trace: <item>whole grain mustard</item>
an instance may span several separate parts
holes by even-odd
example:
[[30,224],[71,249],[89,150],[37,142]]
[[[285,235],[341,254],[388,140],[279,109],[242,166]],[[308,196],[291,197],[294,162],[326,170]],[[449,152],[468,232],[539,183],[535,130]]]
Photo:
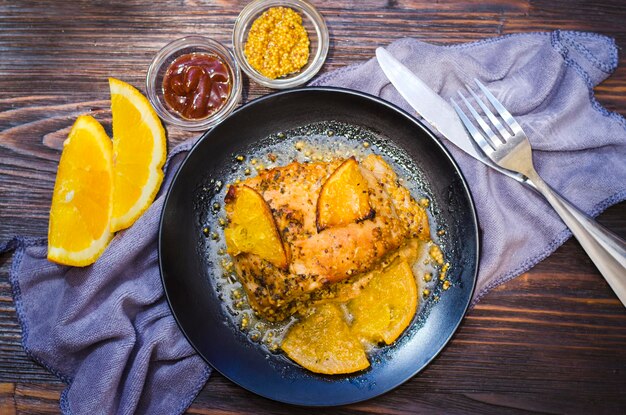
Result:
[[298,71],[308,63],[310,42],[306,30],[302,24],[302,17],[293,9],[285,7],[272,7],[267,10],[252,23],[245,46],[244,52],[248,61],[252,67],[265,77],[275,79]]

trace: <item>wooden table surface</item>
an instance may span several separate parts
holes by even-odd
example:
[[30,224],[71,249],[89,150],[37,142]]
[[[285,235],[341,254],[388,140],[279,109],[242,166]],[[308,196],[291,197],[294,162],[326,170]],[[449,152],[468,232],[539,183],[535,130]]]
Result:
[[[276,403],[246,392],[215,372],[188,411],[197,414],[274,413],[414,413],[418,407],[437,413],[626,413],[626,311],[578,245],[571,240],[529,272],[492,291],[469,313],[448,347],[423,372],[395,390],[373,400],[330,410],[301,409]],[[144,77],[151,58],[162,45],[183,35],[198,34],[213,37],[229,45],[234,19],[247,1],[154,0],[150,1],[4,1],[0,1],[0,242],[15,235],[46,236],[49,204],[61,145],[77,115],[89,112],[107,123],[110,119],[107,76],[117,77],[144,89]],[[626,7],[622,0],[582,1],[505,0],[495,1],[311,0],[325,17],[331,34],[331,48],[322,73],[372,57],[376,47],[406,36],[437,43],[457,43],[510,33],[563,29],[594,31],[615,37],[619,46],[626,47]],[[20,345],[20,333],[8,279],[12,256],[0,255],[0,413],[58,413],[58,397],[65,385],[27,357]],[[622,55],[617,72],[595,90],[600,103],[626,116],[626,59]],[[626,202],[606,210],[599,218],[600,222],[626,237]],[[243,96],[245,102],[271,91],[245,80]],[[170,145],[195,135],[168,128]]]

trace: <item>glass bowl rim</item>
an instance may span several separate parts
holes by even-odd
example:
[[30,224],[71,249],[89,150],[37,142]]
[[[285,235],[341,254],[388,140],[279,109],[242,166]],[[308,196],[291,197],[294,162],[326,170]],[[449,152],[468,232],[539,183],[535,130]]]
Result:
[[[180,38],[169,42],[159,50],[151,62],[146,75],[146,90],[150,102],[160,118],[169,124],[191,131],[201,131],[213,127],[229,115],[240,101],[242,88],[242,83],[240,67],[232,52],[222,43],[214,39],[202,36],[193,35]],[[205,118],[194,120],[183,118],[167,108],[162,101],[162,94],[160,85],[156,85],[158,74],[162,66],[171,64],[171,58],[183,49],[198,49],[198,52],[207,52],[216,54],[228,65],[233,76],[233,81],[230,95],[223,107],[215,113]]]
[[[328,29],[323,17],[312,4],[304,0],[254,0],[244,7],[237,18],[233,30],[232,41],[235,57],[242,71],[258,84],[275,89],[286,89],[302,85],[319,72],[327,57],[330,42]],[[309,67],[305,70],[292,77],[272,79],[265,77],[255,70],[248,62],[243,52],[245,41],[243,37],[247,28],[249,27],[260,12],[268,8],[277,6],[293,7],[306,16],[313,24],[318,42],[318,47]]]

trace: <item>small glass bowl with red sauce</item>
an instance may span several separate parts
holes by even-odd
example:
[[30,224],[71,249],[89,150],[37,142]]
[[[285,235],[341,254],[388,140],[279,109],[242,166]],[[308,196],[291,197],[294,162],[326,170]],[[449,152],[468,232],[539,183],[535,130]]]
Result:
[[169,43],[158,52],[149,67],[146,80],[148,97],[158,115],[167,123],[192,131],[199,131],[208,129],[219,123],[233,111],[241,98],[242,82],[239,66],[231,52],[218,41],[200,36],[189,36]]

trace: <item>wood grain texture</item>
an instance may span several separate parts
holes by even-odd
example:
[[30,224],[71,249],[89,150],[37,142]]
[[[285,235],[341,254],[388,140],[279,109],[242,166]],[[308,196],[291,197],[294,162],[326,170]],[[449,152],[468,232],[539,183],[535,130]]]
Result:
[[[386,395],[363,403],[317,412],[410,414],[420,410],[435,413],[625,413],[626,407],[626,312],[577,243],[571,240],[528,273],[495,289],[470,312],[450,344],[423,373]],[[48,212],[61,145],[77,115],[89,112],[110,128],[107,76],[118,77],[143,89],[145,73],[152,57],[164,44],[183,35],[202,34],[229,44],[232,26],[245,1],[64,1],[0,1],[0,242],[14,235],[46,236]],[[626,46],[626,8],[621,0],[585,1],[511,0],[489,1],[474,0],[438,2],[423,0],[311,0],[325,17],[331,34],[331,49],[322,73],[372,57],[376,47],[407,36],[434,43],[459,43],[510,33],[562,29],[595,31],[614,37],[621,48]],[[0,257],[0,414],[40,414],[59,413],[58,400],[64,385],[24,354],[8,280],[11,258],[5,254]],[[255,396],[215,373],[189,409],[192,414],[309,414],[311,410],[283,405]],[[609,109],[626,115],[626,58],[621,56],[618,70],[595,90],[598,100]],[[599,221],[626,237],[626,202],[602,213]],[[245,102],[271,91],[245,80],[243,98]],[[170,146],[196,135],[168,127]]]

